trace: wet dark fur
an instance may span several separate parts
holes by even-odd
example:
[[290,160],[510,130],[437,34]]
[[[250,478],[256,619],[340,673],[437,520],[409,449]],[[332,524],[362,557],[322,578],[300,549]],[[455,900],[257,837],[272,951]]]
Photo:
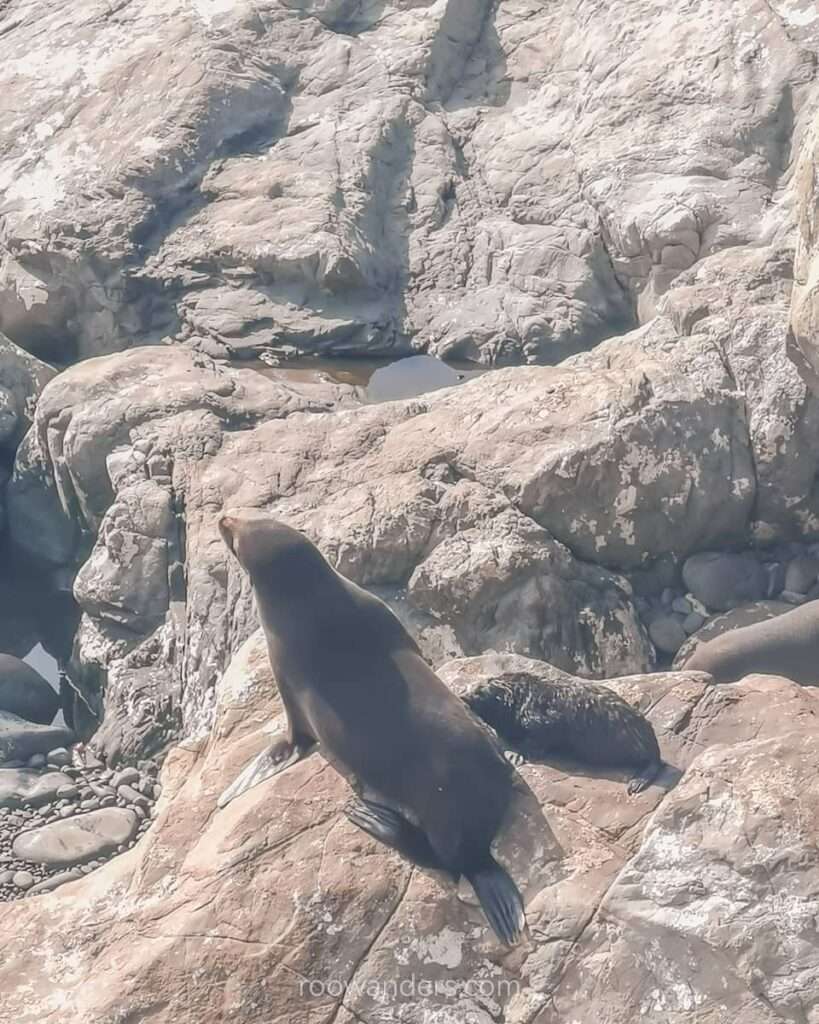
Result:
[[661,754],[653,728],[643,715],[606,686],[584,681],[561,683],[520,676],[482,683],[464,699],[470,710],[492,727],[506,744],[527,758],[537,760],[553,755],[564,755],[595,767],[634,768],[640,773],[630,783],[629,792],[638,792],[647,787],[662,768]]

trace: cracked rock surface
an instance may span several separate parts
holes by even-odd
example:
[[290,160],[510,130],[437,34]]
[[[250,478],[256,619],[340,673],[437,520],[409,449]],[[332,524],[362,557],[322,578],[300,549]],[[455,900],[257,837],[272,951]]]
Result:
[[[502,835],[497,848],[526,892],[530,942],[507,955],[495,945],[476,907],[460,900],[451,884],[413,868],[351,826],[340,812],[348,792],[340,778],[316,755],[217,812],[215,799],[240,768],[270,739],[270,720],[279,708],[262,638],[258,633],[243,646],[220,686],[218,719],[210,741],[175,748],[164,767],[158,818],[138,846],[84,879],[63,885],[57,892],[0,907],[3,932],[15,936],[0,967],[11,1019],[24,1022],[58,1011],[63,1024],[109,1021],[122,1014],[170,1021],[242,1019],[243,1024],[342,1020],[367,1022],[501,1019],[512,1022],[672,1020],[698,1022],[705,1006],[713,1019],[771,1022],[801,1009],[807,1020],[819,1004],[819,955],[811,938],[816,913],[815,834],[819,827],[813,779],[819,766],[816,696],[779,677],[753,676],[734,686],[716,687],[701,673],[666,673],[617,679],[608,683],[649,715],[670,768],[639,798],[627,798],[624,777],[589,774],[570,764],[527,765],[521,770],[538,814]],[[447,665],[446,677],[476,681],[492,669],[493,657]],[[416,987],[405,998],[391,998],[387,980]],[[25,975],[25,991],[13,982]]]
[[816,81],[817,24],[809,0],[667,3],[572,0],[548,5],[535,0],[443,0],[406,4],[375,0],[153,0],[143,3],[78,0],[69,9],[41,0],[17,0],[2,7],[2,205],[4,255],[0,269],[0,326],[16,343],[61,363],[167,337],[217,342],[239,352],[284,344],[323,352],[405,352],[414,347],[496,363],[555,361],[652,316],[671,282],[710,255],[738,245],[765,244],[792,221],[781,191]]

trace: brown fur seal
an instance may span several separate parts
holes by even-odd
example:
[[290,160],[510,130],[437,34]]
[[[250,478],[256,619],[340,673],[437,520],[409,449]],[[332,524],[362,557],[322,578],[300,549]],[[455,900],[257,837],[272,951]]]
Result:
[[699,645],[681,667],[687,670],[696,670],[710,673],[718,683],[734,682],[753,672],[783,676],[801,684],[819,684],[819,601],[811,601],[773,618],[729,631]]
[[336,572],[303,534],[259,512],[227,511],[218,526],[227,545],[250,576],[272,666],[288,721],[288,732],[251,764],[219,799],[220,807],[252,786],[304,758],[316,748],[346,778],[359,798],[344,811],[353,823],[420,866],[444,870],[456,880],[463,876],[471,883],[493,930],[504,943],[515,944],[525,924],[521,895],[511,877],[494,859],[489,848],[502,824],[512,800],[515,775],[492,737],[425,663],[414,640],[384,603]]
[[595,766],[618,768],[635,767],[640,772],[629,782],[628,793],[640,793],[655,779],[663,764],[656,736],[651,725],[643,715],[607,686],[583,680],[560,681],[541,679],[522,673],[499,680],[490,680],[480,684],[462,698],[469,708],[492,727],[506,744],[527,759],[541,760],[552,755],[565,755]]

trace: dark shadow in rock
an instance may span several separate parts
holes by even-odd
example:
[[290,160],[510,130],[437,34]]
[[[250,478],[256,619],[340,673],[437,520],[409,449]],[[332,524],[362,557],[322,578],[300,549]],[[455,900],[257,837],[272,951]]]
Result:
[[[446,111],[456,111],[478,106],[504,107],[508,101],[511,91],[511,81],[508,76],[506,56],[494,22],[498,5],[487,0],[487,9],[480,35],[462,61],[453,63],[448,57],[448,49],[451,41],[447,39],[443,24],[430,56],[428,81],[432,82],[436,75],[436,67],[440,66],[443,76],[438,88],[431,87],[430,99],[442,102]],[[436,43],[441,49],[441,56],[437,58]]]
[[[80,610],[73,598],[71,591],[58,589],[52,577],[36,568],[25,555],[15,550],[5,541],[0,548],[0,651],[24,658],[39,644],[60,666],[68,661],[80,616]],[[57,679],[48,679],[56,687]]]
[[335,3],[321,3],[314,0],[282,0],[282,6],[291,11],[298,12],[304,17],[313,17],[331,31],[343,35],[357,36],[375,27],[380,20],[386,7],[386,0],[339,0]]

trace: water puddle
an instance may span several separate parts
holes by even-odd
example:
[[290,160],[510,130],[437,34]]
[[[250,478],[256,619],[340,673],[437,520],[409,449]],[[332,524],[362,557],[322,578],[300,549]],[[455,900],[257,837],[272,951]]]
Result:
[[362,402],[375,403],[411,398],[443,388],[458,385],[488,372],[488,368],[474,363],[458,361],[445,361],[428,355],[417,355],[397,359],[338,358],[328,359],[301,357],[273,366],[261,361],[232,363],[233,367],[239,369],[250,369],[272,379],[311,383],[328,381],[355,387]]

